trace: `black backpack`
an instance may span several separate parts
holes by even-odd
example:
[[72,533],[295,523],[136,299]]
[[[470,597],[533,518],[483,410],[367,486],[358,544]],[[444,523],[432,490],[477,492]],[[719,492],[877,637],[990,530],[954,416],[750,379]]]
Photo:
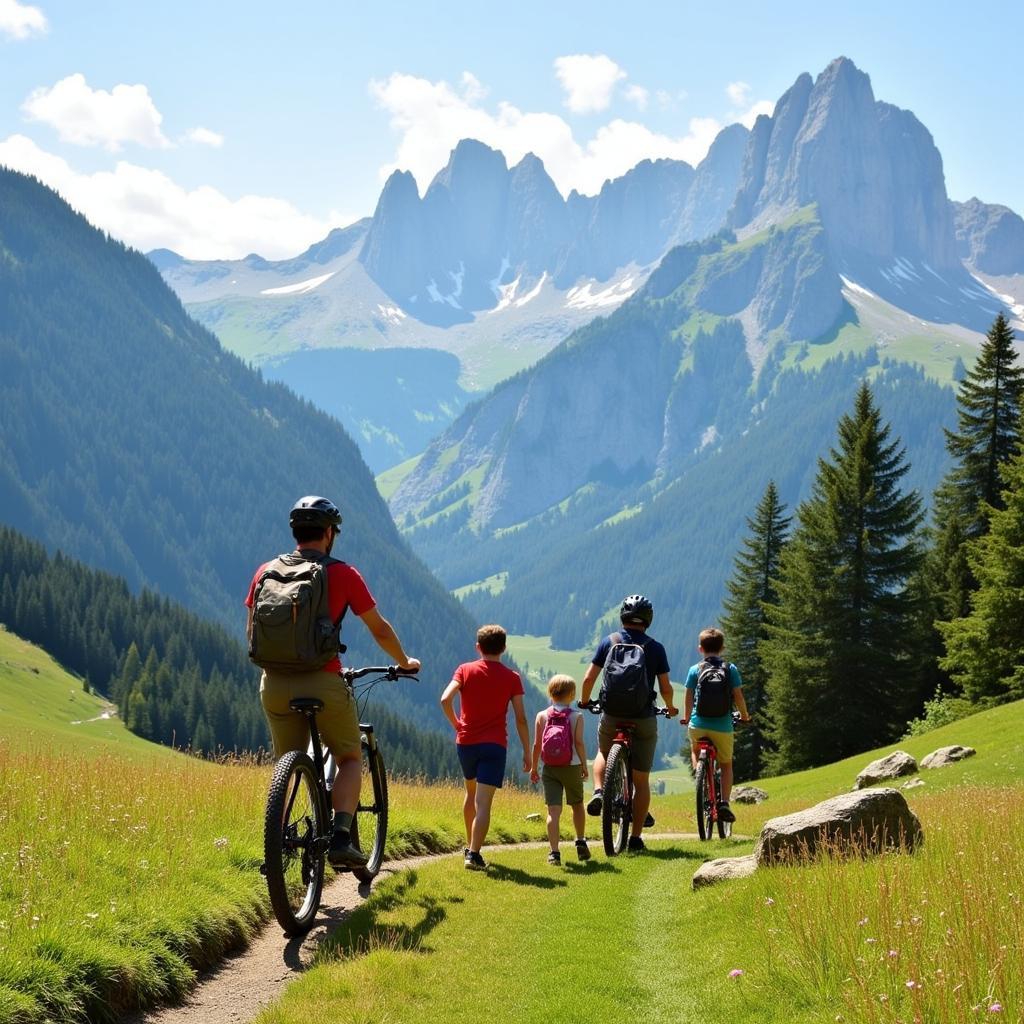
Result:
[[700,664],[696,684],[695,705],[696,713],[702,717],[721,717],[731,714],[733,704],[731,675],[729,663],[716,658],[716,661],[705,660]]
[[624,639],[621,633],[615,633],[610,636],[611,643],[604,666],[604,673],[600,696],[604,711],[614,716],[632,718],[645,717],[653,703],[653,695],[646,668],[645,645],[647,640],[636,643]]
[[327,567],[339,560],[307,551],[281,555],[265,566],[254,588],[251,624],[249,636],[249,657],[256,664],[265,669],[283,672],[307,672],[322,668],[346,648],[340,641],[341,616],[336,623],[329,614]]

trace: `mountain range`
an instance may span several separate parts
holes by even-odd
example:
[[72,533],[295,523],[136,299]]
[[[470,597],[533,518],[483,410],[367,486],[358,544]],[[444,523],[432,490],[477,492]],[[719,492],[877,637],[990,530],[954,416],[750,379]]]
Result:
[[737,191],[722,232],[671,249],[639,290],[611,314],[577,330],[534,366],[504,381],[466,411],[419,457],[387,477],[390,508],[416,549],[480,617],[503,615],[516,631],[552,635],[557,646],[587,646],[627,591],[649,592],[663,630],[684,644],[718,614],[723,587],[748,516],[771,477],[790,507],[803,497],[861,378],[870,378],[883,413],[907,447],[910,482],[928,498],[946,465],[942,427],[954,421],[953,383],[973,360],[981,334],[1002,307],[1020,324],[1024,291],[1024,254],[1017,215],[981,203],[951,204],[946,194],[940,153],[915,115],[875,99],[868,76],[841,57],[815,78],[803,74],[748,135]]

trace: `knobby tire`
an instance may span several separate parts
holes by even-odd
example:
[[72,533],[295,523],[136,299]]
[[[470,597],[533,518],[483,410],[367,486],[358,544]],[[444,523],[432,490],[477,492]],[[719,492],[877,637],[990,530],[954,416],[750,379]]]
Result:
[[365,742],[362,747],[363,775],[358,807],[354,817],[351,832],[353,844],[369,857],[366,867],[353,868],[353,874],[359,881],[370,882],[379,872],[383,860],[388,824],[388,792],[386,771],[383,758],[379,748],[370,749]]
[[632,816],[632,791],[628,750],[622,743],[614,743],[610,749],[605,765],[602,808],[602,837],[606,856],[614,856],[622,852],[627,844]]
[[712,814],[709,791],[708,766],[706,758],[699,758],[695,776],[695,794],[698,834],[701,841],[710,840],[712,836]]
[[[729,838],[731,835],[732,824],[723,820],[721,816],[717,816],[717,824],[718,834],[721,839]],[[722,794],[721,781],[721,772],[719,768],[716,772],[715,784],[716,782],[716,794],[720,799]]]
[[264,825],[264,864],[270,899],[274,914],[285,933],[290,936],[301,935],[311,929],[319,907],[324,878],[325,850],[322,841],[327,832],[327,814],[324,796],[318,785],[315,767],[310,757],[304,751],[289,751],[277,762],[269,788]]

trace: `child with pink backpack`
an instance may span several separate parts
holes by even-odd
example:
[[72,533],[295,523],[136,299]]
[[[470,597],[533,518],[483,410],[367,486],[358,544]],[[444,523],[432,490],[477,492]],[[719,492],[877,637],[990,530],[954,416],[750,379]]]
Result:
[[[576,693],[576,682],[569,675],[555,675],[550,679],[547,689],[552,705],[538,714],[535,723],[535,739],[532,756],[531,782],[536,783],[542,779],[547,810],[547,829],[551,850],[548,857],[548,864],[560,865],[559,838],[559,824],[564,797],[572,811],[576,838],[576,853],[580,861],[589,860],[591,855],[585,836],[586,815],[584,805],[583,781],[588,777],[587,759],[584,741],[582,716],[573,706]],[[543,761],[543,771],[538,771]]]

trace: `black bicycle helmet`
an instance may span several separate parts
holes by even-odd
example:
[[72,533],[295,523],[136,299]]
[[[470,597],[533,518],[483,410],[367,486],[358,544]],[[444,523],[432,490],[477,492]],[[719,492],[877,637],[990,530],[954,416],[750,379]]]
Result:
[[292,508],[289,517],[289,524],[292,529],[298,526],[340,527],[342,520],[341,512],[335,504],[328,499],[320,496],[306,496],[299,499]]
[[624,625],[635,624],[649,627],[653,619],[653,605],[646,597],[640,594],[633,594],[624,599],[620,608],[620,620]]

